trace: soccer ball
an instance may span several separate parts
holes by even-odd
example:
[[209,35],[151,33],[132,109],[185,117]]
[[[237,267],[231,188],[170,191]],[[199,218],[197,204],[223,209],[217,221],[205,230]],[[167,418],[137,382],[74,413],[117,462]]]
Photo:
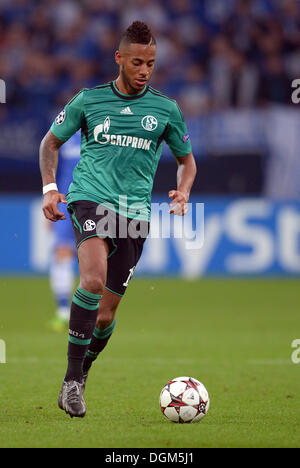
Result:
[[160,394],[160,408],[166,418],[171,421],[177,423],[193,423],[201,420],[206,415],[209,408],[210,400],[207,390],[201,382],[191,377],[179,377],[170,381],[165,385]]

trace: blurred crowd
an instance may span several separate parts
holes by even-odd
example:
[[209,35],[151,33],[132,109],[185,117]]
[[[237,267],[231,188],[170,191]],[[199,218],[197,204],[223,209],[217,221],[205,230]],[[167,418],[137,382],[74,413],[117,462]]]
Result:
[[69,97],[83,87],[92,87],[117,77],[118,69],[114,61],[114,54],[123,31],[135,20],[147,21],[156,36],[158,47],[156,70],[151,85],[179,101],[185,113],[191,116],[201,115],[215,109],[262,106],[268,103],[291,104],[291,81],[300,76],[300,0],[166,0],[162,1],[156,0],[0,0],[0,78],[6,79],[9,104],[21,109],[34,108],[47,112],[54,106],[61,107]]

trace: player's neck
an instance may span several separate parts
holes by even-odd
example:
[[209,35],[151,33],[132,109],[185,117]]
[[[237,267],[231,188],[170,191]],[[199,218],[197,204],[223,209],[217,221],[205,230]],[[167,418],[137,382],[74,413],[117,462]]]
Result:
[[138,91],[135,89],[128,83],[123,79],[121,75],[119,75],[115,82],[114,82],[116,87],[120,93],[127,95],[135,95],[140,94],[144,91]]

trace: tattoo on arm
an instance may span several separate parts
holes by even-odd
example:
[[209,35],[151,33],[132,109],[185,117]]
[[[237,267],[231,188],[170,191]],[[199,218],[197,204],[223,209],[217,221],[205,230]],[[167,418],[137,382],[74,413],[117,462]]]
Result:
[[55,181],[58,162],[58,151],[63,142],[60,140],[49,130],[43,139],[40,146],[39,158],[41,177],[42,175],[43,186],[44,186]]

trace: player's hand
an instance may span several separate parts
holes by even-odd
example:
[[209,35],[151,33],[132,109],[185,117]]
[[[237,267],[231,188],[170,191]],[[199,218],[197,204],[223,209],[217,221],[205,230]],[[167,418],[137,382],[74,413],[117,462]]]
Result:
[[58,207],[58,203],[68,204],[65,198],[65,195],[58,192],[59,191],[51,190],[44,195],[43,208],[44,216],[49,220],[55,222],[59,220],[65,220],[66,218],[67,217],[63,213],[59,211]]
[[182,192],[178,190],[173,190],[169,191],[169,196],[172,200],[172,202],[168,205],[172,208],[168,212],[175,215],[183,216],[187,213],[188,209],[188,204],[187,206],[188,198],[188,194],[184,192]]

